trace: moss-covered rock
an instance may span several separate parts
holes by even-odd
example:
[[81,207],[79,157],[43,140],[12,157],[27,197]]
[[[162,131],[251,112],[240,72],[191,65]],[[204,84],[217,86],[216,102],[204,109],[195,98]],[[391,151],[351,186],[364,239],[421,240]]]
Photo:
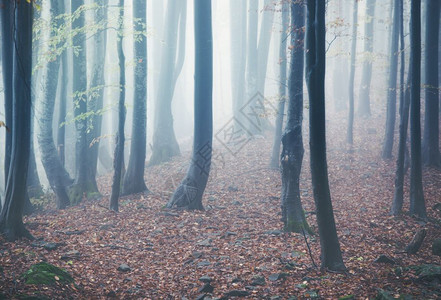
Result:
[[22,275],[24,279],[26,284],[47,285],[53,284],[57,282],[64,283],[70,283],[75,281],[70,274],[63,270],[55,266],[45,262],[41,262],[32,266],[29,270]]

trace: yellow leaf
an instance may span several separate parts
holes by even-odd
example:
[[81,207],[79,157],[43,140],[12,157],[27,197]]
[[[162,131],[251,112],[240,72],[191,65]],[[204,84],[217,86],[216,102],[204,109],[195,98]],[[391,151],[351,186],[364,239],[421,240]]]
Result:
[[54,276],[54,279],[57,281],[59,281],[59,277],[58,276]]

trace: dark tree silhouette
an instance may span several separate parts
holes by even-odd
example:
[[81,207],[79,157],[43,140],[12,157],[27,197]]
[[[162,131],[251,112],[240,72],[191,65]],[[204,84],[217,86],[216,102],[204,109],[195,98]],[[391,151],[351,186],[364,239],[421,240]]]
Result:
[[349,82],[349,113],[348,118],[347,137],[347,141],[349,144],[353,144],[353,135],[354,113],[354,84],[355,72],[356,52],[357,36],[358,4],[358,0],[353,0],[353,7],[352,28],[352,32],[351,55],[350,69]]
[[[6,180],[5,199],[0,216],[0,232],[9,240],[15,240],[22,237],[32,238],[32,236],[24,226],[22,218],[23,210],[27,194],[27,176],[30,152],[31,130],[31,111],[32,107],[31,94],[32,46],[33,4],[26,1],[16,1],[5,3],[1,9],[4,10],[1,21],[5,32],[7,31],[13,34],[12,51],[2,52],[13,56],[3,56],[3,60],[8,60],[14,63],[8,65],[12,70],[4,69],[5,74],[12,74],[12,108],[6,107],[12,111],[12,139],[10,165],[8,175]],[[2,45],[6,44],[2,39]],[[6,14],[9,17],[3,18]]]
[[310,133],[310,163],[314,197],[317,213],[317,219],[319,230],[321,250],[322,267],[334,271],[342,271],[346,270],[342,257],[336,229],[329,186],[326,153],[325,103],[325,68],[326,64],[325,49],[325,37],[326,33],[325,24],[325,9],[326,3],[322,0],[307,0],[306,45],[306,80],[310,99],[309,114],[310,121],[309,125]]
[[441,160],[439,146],[439,88],[438,84],[439,78],[439,39],[440,13],[441,1],[437,0],[426,0],[425,44],[425,108],[423,144],[423,164],[430,166],[440,166]]
[[372,72],[372,60],[374,41],[374,24],[375,8],[376,0],[366,0],[366,7],[364,43],[364,54],[367,56],[363,62],[362,75],[359,98],[358,114],[363,117],[367,117],[371,115],[370,102],[370,95]]
[[399,54],[398,50],[399,32],[399,22],[400,24],[399,15],[399,9],[400,1],[395,1],[393,8],[393,23],[391,40],[390,51],[389,74],[389,79],[387,95],[387,104],[386,121],[384,143],[383,141],[382,158],[384,159],[388,159],[392,158],[392,151],[393,147],[395,126],[396,114],[396,106],[397,84],[398,58]]
[[212,105],[213,73],[213,57],[211,11],[211,0],[194,0],[194,7],[195,45],[195,66],[194,125],[194,135],[192,159],[189,168],[185,177],[176,190],[167,205],[170,208],[175,206],[192,210],[194,209],[203,210],[202,198],[208,179],[210,170],[212,151],[212,140],[213,128]]
[[395,185],[394,196],[391,213],[393,215],[401,215],[403,203],[405,166],[406,144],[407,139],[409,115],[410,97],[410,91],[409,89],[411,77],[411,72],[408,73],[407,85],[404,87],[405,56],[404,47],[404,35],[403,12],[403,0],[398,1],[399,8],[400,54],[401,58],[400,75],[400,119],[398,152],[396,164]]
[[134,45],[134,55],[136,64],[134,68],[134,105],[132,123],[132,132],[129,163],[124,178],[122,192],[124,195],[148,191],[147,187],[144,180],[144,175],[146,155],[146,143],[147,133],[146,129],[147,115],[147,49],[146,24],[147,5],[146,1],[135,1],[133,4],[133,15],[135,19],[134,30],[138,33]]
[[119,202],[122,174],[122,170],[124,155],[124,147],[125,137],[124,132],[126,112],[125,105],[126,78],[125,75],[125,57],[123,49],[123,34],[124,0],[119,0],[119,10],[120,8],[119,18],[120,26],[119,31],[119,35],[117,43],[117,50],[119,62],[120,78],[119,84],[120,88],[118,107],[118,131],[116,137],[116,142],[114,154],[114,172],[110,202],[110,209],[117,212],[119,208]]
[[411,0],[411,33],[410,62],[412,77],[410,87],[411,91],[410,106],[410,131],[411,153],[410,189],[410,215],[416,215],[423,219],[427,218],[423,189],[422,178],[421,136],[420,111],[421,107],[420,98],[421,72],[421,0]]
[[282,139],[281,167],[282,179],[282,216],[285,231],[296,232],[300,233],[305,232],[311,232],[306,220],[301,202],[299,184],[303,158],[304,153],[302,131],[303,113],[303,86],[304,64],[304,36],[305,14],[305,6],[303,1],[296,1],[291,3],[291,56],[289,86],[289,98],[287,116],[287,122]]
[[285,109],[287,81],[287,54],[286,52],[288,36],[289,16],[289,6],[287,1],[282,1],[282,28],[280,36],[279,62],[280,66],[279,85],[279,99],[277,108],[277,112],[274,137],[271,157],[270,160],[270,167],[275,169],[279,167],[279,163],[280,149]]

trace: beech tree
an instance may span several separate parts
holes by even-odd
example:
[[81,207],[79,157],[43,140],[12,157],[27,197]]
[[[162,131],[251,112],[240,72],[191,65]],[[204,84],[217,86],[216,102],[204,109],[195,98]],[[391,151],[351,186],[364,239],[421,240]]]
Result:
[[147,124],[147,46],[146,25],[147,5],[146,1],[133,1],[133,8],[135,39],[133,50],[136,64],[134,68],[134,105],[132,123],[132,132],[129,161],[126,173],[125,172],[122,190],[122,194],[131,194],[148,191],[147,187],[144,180],[144,175],[146,155]]
[[306,33],[306,79],[309,97],[309,115],[310,121],[309,125],[310,135],[310,164],[314,198],[316,207],[321,249],[321,263],[322,267],[333,271],[342,271],[346,270],[342,257],[336,229],[329,186],[326,153],[325,103],[325,68],[326,64],[325,51],[326,46],[325,9],[326,5],[325,1],[319,0],[307,0]]
[[354,90],[355,68],[356,55],[357,35],[358,9],[358,0],[353,0],[353,7],[352,28],[352,32],[351,55],[350,64],[349,87],[348,85],[349,93],[349,113],[348,118],[347,137],[347,141],[349,144],[353,144],[353,134],[354,112]]
[[410,215],[414,214],[423,219],[427,218],[423,189],[422,178],[421,136],[420,111],[421,107],[420,98],[421,70],[421,1],[417,0],[411,0],[411,31],[410,63],[412,75],[410,86],[411,95],[410,102],[410,129],[411,151],[410,191]]
[[302,127],[303,117],[303,88],[304,62],[304,39],[305,11],[304,2],[300,1],[291,2],[291,56],[289,86],[289,98],[287,114],[287,123],[282,138],[281,170],[282,176],[282,216],[285,231],[296,232],[300,233],[305,232],[312,232],[307,223],[301,202],[300,193],[300,176],[304,152],[303,145]]
[[166,207],[178,207],[193,210],[203,210],[202,197],[209,177],[211,161],[212,151],[213,119],[212,112],[213,67],[212,23],[211,12],[211,0],[194,0],[195,54],[194,119],[194,138],[191,163],[185,177],[175,191],[172,197]]
[[10,45],[11,49],[3,46],[3,61],[13,62],[6,65],[3,75],[11,76],[10,87],[12,98],[8,103],[12,107],[6,107],[6,111],[11,111],[12,128],[11,132],[12,138],[11,144],[9,172],[6,178],[5,198],[0,217],[0,232],[9,240],[15,240],[22,237],[33,238],[24,225],[22,218],[23,210],[27,195],[27,177],[30,151],[31,131],[31,111],[32,107],[31,88],[32,56],[32,36],[33,14],[33,4],[26,1],[15,1],[13,2],[5,2],[2,8],[2,33],[8,32],[12,35],[2,35],[2,45]]
[[425,70],[425,111],[424,124],[423,147],[423,164],[431,166],[439,166],[441,162],[439,146],[439,88],[438,84],[439,78],[439,40],[440,12],[441,2],[436,0],[426,0],[425,43],[425,54],[424,58]]

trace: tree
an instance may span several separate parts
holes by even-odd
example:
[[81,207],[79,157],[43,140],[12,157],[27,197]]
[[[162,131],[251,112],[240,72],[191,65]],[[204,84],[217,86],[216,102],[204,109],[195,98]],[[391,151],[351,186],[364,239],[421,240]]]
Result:
[[[66,208],[70,203],[67,191],[67,188],[72,182],[69,175],[63,166],[54,143],[52,126],[60,65],[60,56],[54,58],[49,60],[46,67],[46,77],[45,75],[43,94],[41,98],[41,114],[38,116],[40,128],[37,138],[40,149],[42,162],[44,168],[50,185],[56,196],[57,207],[60,209]],[[51,19],[52,27],[50,31],[50,39],[56,38],[56,34],[63,23],[63,18],[55,18],[64,11],[64,1],[55,0],[51,0]],[[63,47],[62,40],[53,47]]]
[[126,111],[125,106],[125,93],[126,89],[125,87],[126,83],[125,72],[125,57],[123,49],[123,29],[124,23],[123,19],[124,15],[124,0],[119,0],[119,7],[120,11],[119,16],[120,27],[119,28],[119,38],[117,44],[117,49],[119,62],[120,76],[120,89],[118,107],[118,131],[116,137],[116,141],[114,159],[114,172],[110,202],[110,209],[114,211],[118,212],[120,191],[121,186],[122,170],[124,155],[124,147],[125,137],[124,132]]
[[423,189],[422,178],[421,136],[420,113],[420,95],[421,73],[421,1],[417,0],[411,0],[411,31],[410,64],[412,73],[412,77],[410,87],[411,91],[410,106],[410,131],[411,153],[410,189],[410,215],[416,215],[423,219],[427,218]]
[[[382,158],[385,159],[390,159],[392,156],[392,151],[393,147],[395,126],[396,114],[396,101],[397,81],[398,61],[399,51],[398,53],[399,28],[399,22],[400,24],[399,15],[400,14],[399,9],[400,1],[395,1],[393,11],[394,11],[393,18],[393,24],[390,51],[389,74],[389,79],[387,95],[387,104],[386,121],[384,143],[383,141]],[[407,132],[407,126],[406,129]]]
[[164,39],[165,43],[162,50],[161,62],[160,79],[155,101],[155,107],[153,136],[152,155],[150,159],[149,165],[155,165],[167,161],[172,157],[180,154],[179,146],[175,137],[171,104],[173,99],[174,92],[177,79],[182,69],[185,56],[185,45],[186,0],[169,0],[167,4],[166,14],[164,22]]
[[212,105],[213,73],[213,56],[211,14],[211,0],[194,0],[194,7],[195,45],[195,66],[194,125],[194,135],[192,159],[186,175],[174,193],[167,205],[170,208],[175,206],[192,210],[196,209],[203,210],[202,198],[208,179],[210,170],[212,151],[212,140],[213,128]]
[[134,103],[132,127],[132,133],[129,162],[124,178],[122,194],[131,194],[148,191],[147,187],[144,180],[144,174],[146,154],[146,143],[147,133],[146,129],[147,115],[147,48],[146,25],[146,13],[147,15],[146,1],[133,1],[134,29],[136,33],[134,49],[134,56],[136,64],[134,70]]
[[[410,98],[410,91],[409,89],[411,77],[411,72],[408,73],[407,85],[404,87],[405,54],[404,49],[404,39],[403,4],[403,0],[398,1],[399,15],[400,47],[401,64],[400,69],[400,114],[399,137],[398,154],[396,164],[395,184],[394,197],[392,207],[391,214],[395,216],[401,214],[403,203],[403,193],[405,169],[405,165],[406,145],[408,129]],[[403,93],[405,88],[405,94]]]
[[271,157],[270,160],[270,167],[275,169],[279,167],[280,151],[280,147],[282,135],[283,120],[284,118],[286,97],[287,79],[287,60],[286,49],[288,36],[289,8],[287,1],[282,1],[282,27],[280,37],[279,62],[280,66],[279,100],[278,103],[276,120],[274,138]]
[[353,144],[353,134],[354,112],[354,88],[355,66],[356,56],[357,34],[358,7],[358,0],[353,0],[353,7],[352,28],[352,32],[351,55],[350,71],[349,80],[349,111],[347,133],[347,141],[349,144]]
[[282,138],[282,152],[280,160],[282,177],[282,216],[285,231],[302,233],[303,232],[312,232],[307,223],[301,202],[299,184],[303,158],[304,153],[302,132],[303,112],[303,86],[304,64],[304,39],[305,9],[304,2],[300,1],[295,1],[291,3],[291,56],[289,86],[289,97],[286,126]]
[[431,166],[440,166],[441,160],[439,145],[439,88],[438,84],[439,78],[439,65],[439,40],[440,12],[441,2],[436,0],[426,0],[426,11],[425,48],[425,111],[424,126],[423,145],[423,164]]
[[370,105],[370,91],[371,87],[372,67],[372,62],[374,39],[374,32],[373,30],[374,24],[375,6],[376,0],[367,0],[366,3],[365,29],[364,40],[364,55],[366,56],[364,60],[362,72],[362,76],[360,89],[359,104],[358,111],[359,115],[365,117],[370,116],[371,112]]
[[[5,2],[2,8],[3,13],[1,21],[4,32],[9,31],[13,37],[11,46],[13,51],[6,50],[3,54],[3,61],[8,60],[14,63],[9,65],[12,69],[4,69],[4,75],[8,74],[12,75],[12,108],[6,107],[12,111],[12,139],[10,163],[8,175],[6,180],[5,199],[0,216],[0,232],[9,240],[15,240],[22,237],[32,238],[32,236],[24,226],[22,218],[23,210],[26,198],[27,171],[29,162],[31,134],[31,110],[32,106],[31,95],[32,49],[32,44],[33,4],[26,1],[14,1],[13,4],[10,2]],[[2,45],[7,45],[6,40],[2,40]],[[8,57],[7,54],[12,55]]]
[[[240,111],[245,103],[245,72],[247,56],[246,55],[247,33],[247,0],[230,0],[230,25],[231,47],[231,80],[232,102],[235,130],[241,130],[243,125],[245,125],[245,121]],[[276,159],[278,160],[278,154]]]
[[322,267],[335,271],[341,271],[346,270],[342,257],[336,229],[329,186],[326,153],[325,103],[325,67],[326,63],[325,52],[325,37],[326,33],[325,24],[325,1],[319,0],[307,0],[306,35],[306,79],[309,97],[310,139],[310,164],[314,198],[317,212],[317,219],[320,238]]

